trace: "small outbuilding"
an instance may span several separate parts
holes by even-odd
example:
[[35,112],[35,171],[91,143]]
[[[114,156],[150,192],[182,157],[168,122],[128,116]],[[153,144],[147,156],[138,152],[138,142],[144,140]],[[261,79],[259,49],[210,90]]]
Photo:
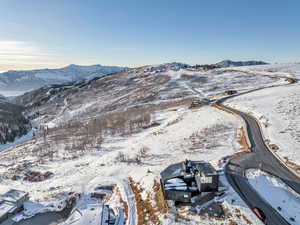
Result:
[[18,190],[13,189],[9,190],[9,191],[2,195],[0,195],[0,201],[3,201],[12,203],[16,205],[16,207],[22,207],[24,202],[28,200],[29,200],[29,194],[26,192]]
[[26,192],[13,189],[9,190],[9,191],[2,195],[0,195],[0,223],[1,223],[10,217],[21,211],[23,209],[23,205],[25,201],[29,199],[29,195]]

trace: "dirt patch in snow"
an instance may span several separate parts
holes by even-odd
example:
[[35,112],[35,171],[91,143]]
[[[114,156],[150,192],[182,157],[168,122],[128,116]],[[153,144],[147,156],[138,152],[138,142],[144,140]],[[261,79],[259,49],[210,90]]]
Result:
[[246,150],[250,148],[249,144],[248,143],[247,138],[246,134],[247,135],[244,128],[242,127],[240,128],[239,129],[238,138],[238,142],[241,147],[241,150]]
[[144,189],[139,182],[135,182],[132,178],[129,178],[129,183],[135,195],[136,202],[137,206],[138,221],[138,225],[148,225],[152,224],[156,225],[160,225],[162,224],[159,217],[159,209],[153,203],[153,197],[152,197],[150,192],[147,193],[146,198],[147,199],[143,199],[142,193],[144,192]]
[[155,180],[154,181],[153,189],[155,194],[154,199],[157,206],[157,207],[161,213],[165,214],[168,213],[168,206],[164,198],[162,189],[160,184],[161,183]]

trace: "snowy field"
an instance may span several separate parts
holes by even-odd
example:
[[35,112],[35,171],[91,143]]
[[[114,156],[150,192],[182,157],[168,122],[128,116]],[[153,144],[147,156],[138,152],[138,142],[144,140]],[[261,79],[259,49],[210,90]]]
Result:
[[[160,126],[148,129],[142,132],[129,137],[123,137],[107,138],[102,146],[101,150],[88,154],[77,159],[67,161],[53,162],[49,161],[46,165],[41,165],[36,168],[31,168],[41,171],[50,169],[55,175],[54,178],[46,182],[39,183],[35,183],[36,191],[32,190],[33,186],[30,182],[10,181],[2,181],[0,187],[0,191],[3,192],[7,190],[12,186],[23,189],[28,185],[25,191],[30,191],[35,200],[42,199],[50,193],[41,191],[46,187],[49,188],[63,185],[66,191],[82,191],[84,187],[82,185],[87,183],[94,178],[95,173],[105,177],[115,177],[121,179],[131,176],[142,183],[153,182],[154,174],[157,176],[163,168],[170,164],[187,159],[207,160],[217,166],[218,160],[225,156],[235,153],[239,148],[236,143],[237,130],[241,126],[235,117],[213,108],[209,107],[204,107],[198,110],[180,109],[182,108],[165,111],[157,116],[157,120],[163,122]],[[22,146],[17,146],[17,148],[8,150],[0,155],[1,160],[0,171],[7,171],[5,164],[10,162],[6,159],[13,159],[16,167],[20,164],[37,160],[35,152],[31,153],[29,145],[26,156],[22,154]],[[135,157],[143,148],[145,152],[145,157],[139,165],[134,162]],[[120,154],[124,154],[124,160],[116,161]],[[64,177],[68,177],[67,181]]]
[[255,170],[251,169],[253,170],[248,170],[246,175],[251,186],[262,196],[264,200],[268,203],[292,225],[300,224],[300,198],[299,194],[295,193],[293,190],[283,183],[283,181],[276,177],[270,175],[266,173],[259,170]]
[[[0,171],[1,179],[0,192],[3,193],[12,187],[30,192],[31,200],[45,202],[55,199],[62,192],[73,192],[82,193],[89,189],[90,184],[95,182],[95,177],[100,177],[103,182],[112,178],[121,181],[130,177],[144,189],[142,195],[145,199],[148,192],[153,193],[154,180],[158,180],[161,171],[170,164],[188,159],[195,160],[204,160],[210,162],[218,168],[218,160],[225,156],[231,155],[241,149],[236,143],[237,131],[241,125],[237,119],[229,114],[207,106],[196,110],[192,110],[181,108],[175,108],[163,111],[157,115],[157,119],[162,125],[147,129],[142,132],[129,137],[110,138],[105,141],[101,150],[89,153],[72,160],[57,159],[53,161],[44,162],[39,164],[36,154],[27,146],[26,155],[22,154],[22,146],[7,150],[0,156],[1,160]],[[50,171],[55,175],[48,180],[33,183],[28,181],[20,180],[3,179],[3,176],[12,176],[15,168],[31,162],[37,164],[30,169],[42,172]],[[241,202],[238,206],[225,196],[224,203],[232,215],[231,220],[239,220],[239,224],[247,224],[246,220],[255,221],[257,220]],[[198,217],[191,216],[186,212],[195,222],[190,224],[212,224],[221,224],[225,221],[212,221]],[[174,219],[161,217],[163,224],[174,224]],[[232,191],[228,194],[228,198],[240,199]],[[143,154],[140,162],[135,161],[136,155]],[[243,214],[246,219],[238,219],[237,215]],[[13,160],[14,166],[7,167]]]
[[[251,93],[230,99],[226,102],[228,105],[253,115],[262,122],[265,137],[270,141],[270,145],[275,144],[279,149],[275,151],[283,158],[292,162],[300,164],[300,100],[300,85],[297,83],[286,86],[278,87],[256,91]],[[284,65],[264,66],[259,66],[251,68],[254,72],[263,70],[272,71],[279,74],[282,71],[291,77],[296,78],[300,77],[300,64],[282,64]]]
[[257,73],[269,74],[273,75],[282,76],[288,76],[296,78],[300,78],[300,63],[287,63],[285,64],[274,64],[255,66],[250,66],[240,67],[236,67],[236,69],[241,70],[253,71]]

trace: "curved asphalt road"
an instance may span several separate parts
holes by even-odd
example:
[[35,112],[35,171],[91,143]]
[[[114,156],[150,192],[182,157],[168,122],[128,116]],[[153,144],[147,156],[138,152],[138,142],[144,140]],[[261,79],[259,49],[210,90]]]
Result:
[[[268,225],[290,225],[290,223],[284,219],[281,215],[256,192],[249,183],[245,175],[246,169],[259,169],[280,178],[284,182],[296,192],[300,195],[300,178],[292,172],[278,159],[274,155],[268,148],[265,143],[258,123],[255,118],[241,111],[223,105],[223,102],[230,98],[231,98],[253,92],[259,90],[281,86],[283,85],[274,85],[266,87],[254,89],[235,95],[225,97],[215,102],[215,104],[240,116],[245,122],[248,135],[251,146],[251,152],[240,156],[229,161],[225,168],[225,173],[229,182],[235,190],[251,209],[256,207],[262,210],[266,217],[264,223]],[[201,94],[197,89],[191,88],[196,93]]]
[[248,182],[244,172],[248,169],[255,168],[260,169],[280,178],[290,187],[298,193],[300,193],[300,178],[292,172],[270,152],[264,141],[258,122],[250,115],[223,105],[222,103],[226,98],[216,103],[218,105],[242,117],[245,121],[251,147],[251,153],[245,154],[229,161],[225,169],[226,176],[232,186],[239,194],[243,200],[247,203],[250,208],[258,207],[265,213],[266,217],[265,224],[276,225],[285,225],[289,224],[275,209],[266,202],[263,199],[251,186]]

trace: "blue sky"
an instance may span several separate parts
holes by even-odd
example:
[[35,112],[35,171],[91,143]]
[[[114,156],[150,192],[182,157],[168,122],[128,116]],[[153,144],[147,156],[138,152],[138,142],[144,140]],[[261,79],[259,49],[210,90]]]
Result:
[[300,51],[300,1],[284,0],[205,0],[70,0],[53,0],[49,1],[33,0],[0,0],[0,70],[13,69],[25,69],[47,67],[57,67],[72,63],[81,64],[98,64],[135,66],[149,64],[154,64],[173,61],[179,61],[193,64],[198,63],[211,63],[225,59],[243,60],[254,59],[263,60],[271,62],[290,62],[299,61]]

